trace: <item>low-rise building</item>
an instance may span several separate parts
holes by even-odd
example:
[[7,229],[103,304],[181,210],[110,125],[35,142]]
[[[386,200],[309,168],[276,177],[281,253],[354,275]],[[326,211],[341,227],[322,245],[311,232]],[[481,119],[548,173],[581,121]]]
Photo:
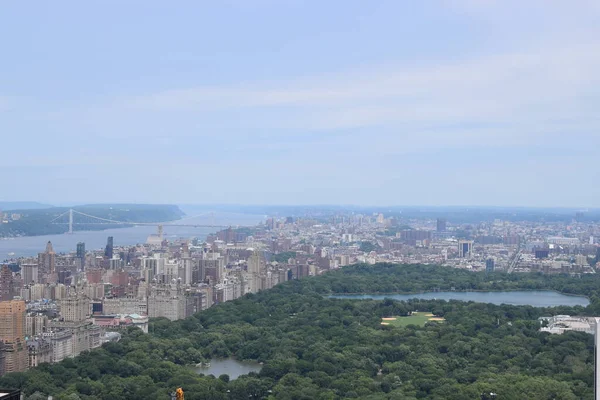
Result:
[[540,331],[544,332],[548,332],[552,334],[562,334],[567,331],[577,331],[591,334],[595,333],[596,324],[594,319],[589,317],[574,317],[567,315],[557,315],[552,317],[543,317],[539,318],[540,324],[546,323],[547,326],[540,328]]

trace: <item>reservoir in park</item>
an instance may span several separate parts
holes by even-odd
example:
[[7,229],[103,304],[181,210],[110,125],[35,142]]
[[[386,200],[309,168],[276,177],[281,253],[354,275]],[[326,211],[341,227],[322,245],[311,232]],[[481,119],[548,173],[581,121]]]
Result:
[[581,296],[568,295],[553,291],[541,290],[535,290],[533,291],[497,291],[479,292],[475,291],[463,292],[458,291],[438,292],[429,292],[410,294],[363,294],[331,295],[330,298],[349,299],[373,299],[378,300],[389,299],[405,301],[412,299],[435,300],[443,300],[447,301],[451,300],[470,301],[484,303],[516,305],[529,305],[535,307],[578,306],[586,307],[589,303],[589,298]]

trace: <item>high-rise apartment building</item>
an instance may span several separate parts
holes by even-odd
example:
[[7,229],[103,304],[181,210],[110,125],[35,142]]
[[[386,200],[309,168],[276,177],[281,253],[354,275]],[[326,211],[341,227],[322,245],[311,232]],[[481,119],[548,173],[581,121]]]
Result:
[[29,285],[33,283],[39,283],[39,268],[37,264],[21,264],[21,273],[24,285]]
[[79,242],[76,246],[76,256],[79,258],[84,258],[86,253],[85,247],[85,243],[83,242]]
[[194,261],[187,255],[180,260],[179,261],[179,278],[181,278],[183,284],[187,284],[190,285],[194,283],[193,280]]
[[458,245],[458,257],[461,258],[469,258],[472,256],[473,246],[473,241],[469,240],[459,240]]
[[495,263],[494,259],[490,258],[486,260],[486,272],[493,272],[495,267]]
[[265,274],[265,263],[263,258],[259,252],[255,251],[247,260],[247,288],[249,292],[255,293],[263,289],[261,277]]
[[86,254],[85,243],[83,242],[79,242],[78,244],[77,242],[76,252],[76,256],[79,261],[79,266],[81,270],[83,270],[85,266],[85,260]]
[[25,318],[25,333],[27,337],[31,337],[41,335],[46,332],[48,325],[49,321],[47,315],[40,313],[28,313]]
[[86,296],[80,295],[63,298],[59,302],[60,310],[60,314],[62,318],[65,322],[78,322],[85,321],[87,317],[90,313],[90,300]]
[[12,300],[13,296],[13,275],[11,270],[7,265],[0,267],[0,301],[7,301]]
[[0,377],[6,373],[6,369],[5,371],[6,365],[6,358],[5,360],[6,355],[5,350],[5,346],[3,342],[1,340],[0,343]]
[[7,373],[12,372],[22,372],[26,370],[28,365],[27,352],[27,347],[25,341],[25,320],[26,306],[24,301],[20,300],[12,300],[10,301],[0,301],[0,339],[5,345],[5,370]]
[[[198,277],[202,280],[209,280],[214,283],[221,283],[224,276],[225,260],[219,253],[215,252],[210,252],[203,255],[199,262],[198,273]],[[191,278],[194,279],[194,276]]]
[[150,288],[150,293],[148,297],[148,316],[152,318],[159,317],[164,317],[173,321],[186,318],[193,314],[195,299],[187,295],[181,286],[173,284],[167,285],[158,285]]

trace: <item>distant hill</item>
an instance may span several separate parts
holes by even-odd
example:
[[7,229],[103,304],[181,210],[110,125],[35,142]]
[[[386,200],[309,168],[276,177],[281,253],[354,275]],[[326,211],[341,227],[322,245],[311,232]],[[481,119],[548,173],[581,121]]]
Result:
[[[124,204],[91,204],[70,207],[76,211],[97,217],[111,220],[136,223],[147,222],[149,223],[179,220],[185,213],[176,205]],[[61,225],[51,224],[52,220],[67,212],[69,207],[51,207],[39,209],[21,209],[11,210],[6,219],[0,223],[0,237],[32,236],[64,233],[69,230],[66,224]],[[116,224],[98,225],[90,224],[74,226],[74,230],[99,230],[123,227],[128,225]],[[59,222],[67,222],[66,215]],[[76,222],[80,216],[75,216]]]
[[37,202],[28,201],[16,202],[0,201],[0,210],[4,211],[11,210],[20,210],[41,209],[45,209],[54,207],[54,206]]

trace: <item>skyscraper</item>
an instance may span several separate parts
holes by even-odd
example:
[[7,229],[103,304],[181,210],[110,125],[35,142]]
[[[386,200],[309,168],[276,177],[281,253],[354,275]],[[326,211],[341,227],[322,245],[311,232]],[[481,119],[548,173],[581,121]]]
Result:
[[494,259],[490,258],[486,260],[486,272],[493,272],[495,267],[495,263]]
[[50,274],[55,272],[56,255],[53,249],[52,243],[49,240],[47,243],[45,252],[38,254],[38,266],[40,270],[43,274]]
[[5,265],[0,268],[0,300],[5,301],[12,300],[13,294],[13,277],[11,269]]
[[445,232],[446,230],[446,219],[442,218],[438,218],[436,222],[436,231],[439,232]]
[[469,240],[459,240],[458,245],[458,257],[461,258],[470,258],[472,255],[473,241]]
[[105,257],[109,259],[112,259],[113,257],[113,237],[111,236],[109,236],[107,240],[107,244],[105,250]]
[[7,373],[12,372],[22,372],[26,370],[28,365],[27,354],[27,347],[25,341],[25,320],[26,306],[24,301],[20,300],[13,300],[11,301],[0,301],[0,339],[5,345],[5,370]]
[[21,273],[23,280],[23,284],[28,285],[32,283],[39,283],[39,268],[37,264],[21,264]]
[[85,265],[85,254],[86,256],[85,244],[84,242],[80,242],[78,243],[77,244],[76,251],[76,255],[80,262],[79,267],[82,271],[84,269]]
[[77,257],[82,258],[86,257],[85,256],[86,251],[85,248],[85,243],[83,242],[78,242],[77,245],[76,249],[77,249],[76,253]]

